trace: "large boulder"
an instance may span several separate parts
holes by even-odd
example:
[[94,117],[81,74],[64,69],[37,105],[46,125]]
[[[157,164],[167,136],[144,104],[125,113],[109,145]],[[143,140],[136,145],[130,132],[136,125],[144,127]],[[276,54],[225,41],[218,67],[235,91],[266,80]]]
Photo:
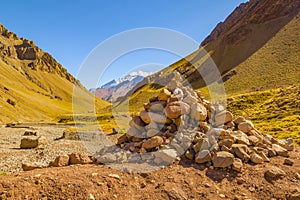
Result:
[[45,145],[46,143],[46,138],[44,137],[24,137],[26,138],[22,138],[21,141],[20,148],[23,149],[28,149],[35,148],[41,145]]
[[180,116],[185,114],[189,114],[190,110],[190,106],[189,105],[185,103],[180,101],[175,101],[177,102],[172,102],[167,104],[166,108],[164,110],[166,116],[171,119],[175,119],[180,117]]
[[228,167],[232,165],[234,161],[234,155],[228,152],[224,151],[219,151],[221,152],[217,152],[214,156],[212,160],[213,162],[213,166],[215,167],[224,168]]

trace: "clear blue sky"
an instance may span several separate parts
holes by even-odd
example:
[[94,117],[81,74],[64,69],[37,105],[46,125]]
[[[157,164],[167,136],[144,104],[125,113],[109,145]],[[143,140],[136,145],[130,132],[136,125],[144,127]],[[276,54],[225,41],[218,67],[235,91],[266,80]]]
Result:
[[[234,9],[238,5],[247,0],[212,0],[208,1],[202,0],[190,0],[186,1],[180,0],[85,0],[28,0],[24,1],[18,0],[1,1],[0,22],[10,30],[22,37],[32,40],[42,49],[48,52],[72,74],[76,76],[80,66],[91,50],[106,39],[123,31],[136,28],[147,27],[159,27],[171,29],[178,31],[194,39],[199,43],[208,35],[218,22],[223,21]],[[119,59],[123,62],[115,62],[115,72],[107,72],[100,84],[104,83],[114,78],[118,78],[128,72],[133,67],[129,65],[139,66],[148,63],[159,63],[163,65],[168,65],[177,60],[176,56],[159,51],[154,52],[150,51],[146,51],[143,53],[131,54],[127,59]],[[94,86],[83,83],[89,88]]]

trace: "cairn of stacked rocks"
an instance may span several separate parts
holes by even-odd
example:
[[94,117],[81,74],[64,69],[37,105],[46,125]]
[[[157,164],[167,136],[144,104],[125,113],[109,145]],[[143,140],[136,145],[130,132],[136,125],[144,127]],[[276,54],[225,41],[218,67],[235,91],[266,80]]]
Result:
[[118,138],[117,144],[121,149],[135,153],[141,153],[154,152],[169,149],[175,149],[178,157],[183,156],[198,163],[205,163],[209,166],[213,166],[219,168],[225,168],[230,167],[234,170],[240,172],[243,167],[243,163],[251,162],[257,164],[269,161],[269,157],[278,155],[288,157],[288,151],[294,150],[294,144],[292,139],[278,140],[269,135],[262,134],[254,128],[253,123],[241,116],[234,118],[233,114],[223,108],[225,107],[217,103],[212,104],[203,97],[201,93],[190,88],[182,86],[182,79],[179,73],[175,72],[174,77],[166,87],[162,89],[160,93],[144,104],[144,110],[140,112],[139,116],[133,116],[132,120],[129,122],[130,128],[127,133]]

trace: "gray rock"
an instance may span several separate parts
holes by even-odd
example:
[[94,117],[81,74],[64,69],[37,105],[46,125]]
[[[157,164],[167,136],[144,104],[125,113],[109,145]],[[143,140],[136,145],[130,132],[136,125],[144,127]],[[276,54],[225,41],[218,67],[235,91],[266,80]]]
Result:
[[165,162],[166,163],[170,164],[174,162],[176,160],[177,156],[177,152],[173,149],[162,149],[158,151],[153,153],[153,154],[155,157],[155,159],[159,159]]

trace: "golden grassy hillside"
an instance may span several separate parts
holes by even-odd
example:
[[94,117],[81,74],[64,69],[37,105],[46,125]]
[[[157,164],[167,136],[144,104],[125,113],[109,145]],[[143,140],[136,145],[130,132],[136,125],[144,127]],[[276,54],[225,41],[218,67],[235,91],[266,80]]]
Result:
[[[44,121],[49,122],[61,114],[72,114],[72,107],[73,91],[74,89],[78,92],[74,93],[76,100],[75,106],[78,111],[85,111],[95,97],[86,90],[81,84],[47,53],[36,47],[32,41],[20,38],[0,25],[0,102],[0,123],[5,123],[14,121],[31,122]],[[102,108],[108,105],[108,103],[97,98],[95,99],[97,107]]]

